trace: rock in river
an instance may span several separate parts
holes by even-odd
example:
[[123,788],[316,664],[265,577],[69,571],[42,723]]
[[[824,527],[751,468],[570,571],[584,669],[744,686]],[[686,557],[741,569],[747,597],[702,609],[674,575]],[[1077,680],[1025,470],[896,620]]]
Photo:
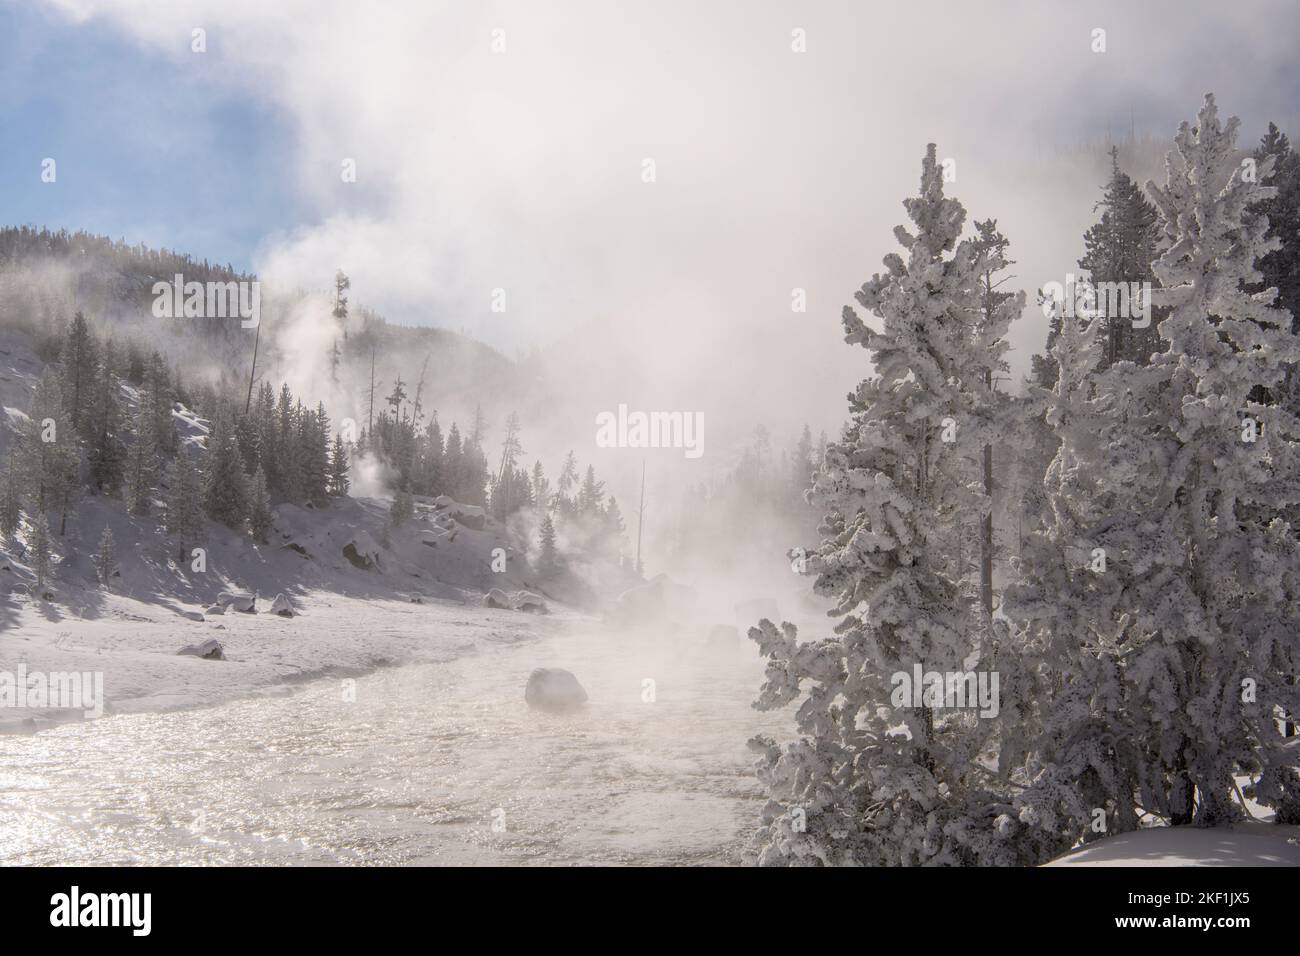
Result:
[[533,671],[528,680],[525,692],[525,699],[530,707],[551,711],[562,711],[574,708],[587,701],[588,695],[575,676],[569,671],[557,668],[538,668]]

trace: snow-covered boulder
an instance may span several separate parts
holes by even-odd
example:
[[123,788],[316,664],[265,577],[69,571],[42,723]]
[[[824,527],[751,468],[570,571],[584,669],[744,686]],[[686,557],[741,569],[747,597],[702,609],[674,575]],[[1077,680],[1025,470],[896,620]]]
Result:
[[224,650],[221,644],[215,639],[210,639],[196,645],[189,645],[178,651],[178,655],[195,656],[207,660],[224,660]]
[[434,507],[440,516],[444,515],[449,517],[458,523],[474,530],[482,530],[486,524],[486,512],[481,506],[464,505],[447,496],[443,495],[434,499]]
[[542,614],[549,614],[549,609],[542,597],[534,593],[526,591],[519,591],[512,595],[511,602],[514,609],[527,613]]
[[218,594],[217,603],[225,607],[244,613],[255,613],[255,595],[243,594],[223,591]]
[[575,676],[567,670],[556,668],[537,668],[530,674],[525,691],[525,700],[530,707],[550,711],[563,711],[572,709],[587,701],[588,695]]
[[182,611],[181,616],[186,619],[193,621],[201,622],[204,621],[204,616],[203,612],[197,611]]
[[283,593],[279,593],[273,601],[270,607],[270,613],[284,617],[295,617],[295,612],[288,598]]
[[209,615],[224,615],[226,609],[224,605],[218,603],[210,606],[205,610],[204,614]]
[[509,596],[502,589],[494,588],[487,592],[482,601],[483,607],[502,609],[513,609],[513,604]]
[[343,556],[354,566],[360,569],[369,570],[379,567],[382,547],[369,533],[363,530],[357,530],[349,541],[342,549]]

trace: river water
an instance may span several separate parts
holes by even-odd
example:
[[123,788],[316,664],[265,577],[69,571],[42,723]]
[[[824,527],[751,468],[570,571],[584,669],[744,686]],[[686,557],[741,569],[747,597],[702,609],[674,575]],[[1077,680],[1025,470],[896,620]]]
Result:
[[[761,662],[749,641],[723,646],[601,634],[595,630],[512,644],[486,643],[452,662],[394,667],[354,680],[322,679],[277,695],[187,711],[113,716],[0,739],[0,864],[553,864],[738,864],[762,802],[745,741],[756,732],[788,733],[792,714],[760,714],[749,707],[761,680]],[[530,711],[522,699],[527,674],[536,666],[564,666],[576,673],[592,699],[582,711],[559,717]]]

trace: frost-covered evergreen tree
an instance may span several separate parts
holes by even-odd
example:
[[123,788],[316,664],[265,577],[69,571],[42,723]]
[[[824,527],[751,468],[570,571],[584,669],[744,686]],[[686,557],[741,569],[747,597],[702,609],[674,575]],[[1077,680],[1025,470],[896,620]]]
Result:
[[173,384],[162,356],[155,352],[151,357],[146,368],[143,387],[140,394],[140,410],[143,416],[142,425],[148,429],[151,443],[158,454],[169,454],[177,449],[177,438],[172,416],[173,408]]
[[348,452],[340,434],[336,436],[332,449],[328,486],[330,494],[334,496],[347,496],[350,485]]
[[305,499],[320,506],[328,501],[331,472],[330,442],[328,437],[330,424],[323,405],[319,404],[315,411],[301,409],[299,413],[298,456],[301,466],[301,481]]
[[1016,407],[998,388],[998,382],[1010,370],[1005,358],[1009,348],[1006,336],[1011,323],[1024,309],[1024,293],[1003,291],[1002,287],[1009,278],[1003,274],[1012,263],[1006,255],[1011,242],[998,230],[996,219],[974,222],[976,234],[971,250],[978,256],[979,309],[971,337],[968,366],[961,377],[969,411],[966,417],[961,446],[969,456],[977,448],[978,461],[973,463],[979,471],[983,496],[978,502],[978,513],[970,517],[979,521],[980,591],[980,626],[987,641],[993,637],[993,575],[996,547],[994,529],[994,447],[1006,445],[1017,424]]
[[1291,144],[1288,137],[1271,122],[1267,131],[1253,155],[1259,163],[1272,156],[1274,163],[1272,176],[1268,184],[1276,191],[1270,198],[1259,200],[1249,212],[1266,215],[1269,222],[1268,238],[1277,238],[1282,245],[1261,257],[1256,264],[1263,276],[1261,288],[1275,287],[1279,290],[1276,304],[1292,313],[1293,327],[1300,323],[1300,155]]
[[260,466],[254,473],[250,483],[248,501],[249,512],[248,517],[250,530],[254,539],[261,543],[266,543],[273,523],[273,517],[265,473]]
[[1156,304],[1170,310],[1158,329],[1166,349],[1144,368],[1121,362],[1097,377],[1096,391],[1071,428],[1056,426],[1064,444],[1051,473],[1064,486],[1054,494],[1056,540],[1031,554],[1023,584],[1008,593],[1008,612],[1054,639],[1042,657],[1051,679],[1063,689],[1050,704],[1044,774],[1020,799],[1019,822],[1058,830],[1089,806],[1104,807],[1115,828],[1133,828],[1140,808],[1177,824],[1217,825],[1239,817],[1233,774],[1252,774],[1259,782],[1248,791],[1286,822],[1300,822],[1300,781],[1282,743],[1274,718],[1300,711],[1300,696],[1288,680],[1300,663],[1300,545],[1279,511],[1300,502],[1300,424],[1284,406],[1252,401],[1252,392],[1275,387],[1300,352],[1289,314],[1272,306],[1274,291],[1246,292],[1261,279],[1254,263],[1278,243],[1265,238],[1268,222],[1245,215],[1248,205],[1269,197],[1270,162],[1262,162],[1252,178],[1236,145],[1237,119],[1220,124],[1213,98],[1208,96],[1194,126],[1184,123],[1170,152],[1165,186],[1147,185],[1159,209],[1168,246],[1155,263]]
[[410,493],[403,491],[397,491],[390,506],[389,523],[392,528],[396,529],[412,519],[414,515],[414,506],[413,499]]
[[205,536],[203,505],[204,494],[202,480],[189,453],[182,449],[176,456],[171,472],[166,514],[166,531],[177,539],[177,560],[182,563],[186,560],[190,547],[203,541]]
[[248,479],[234,432],[226,421],[217,421],[209,440],[209,447],[204,476],[203,493],[203,510],[209,518],[237,530],[241,529],[248,514]]
[[284,482],[281,458],[284,449],[279,442],[279,423],[277,413],[275,392],[270,383],[262,382],[251,411],[253,426],[257,436],[258,462],[266,473],[268,489],[274,494],[283,494]]
[[420,473],[419,482],[422,494],[433,496],[445,493],[445,445],[441,427],[435,413],[425,432],[420,460]]
[[[1170,346],[1159,362],[1155,428],[1133,438],[1129,460],[1140,463],[1132,484],[1132,514],[1143,517],[1134,546],[1135,574],[1126,594],[1132,662],[1127,665],[1147,698],[1147,715],[1163,740],[1161,758],[1170,768],[1171,811],[1179,821],[1193,814],[1200,825],[1222,823],[1240,814],[1232,799],[1234,770],[1261,773],[1256,797],[1286,822],[1300,822],[1300,780],[1275,731],[1274,712],[1300,713],[1300,691],[1285,682],[1300,669],[1300,542],[1279,512],[1300,505],[1300,424],[1291,408],[1250,400],[1255,388],[1276,389],[1300,355],[1300,344],[1287,311],[1274,307],[1275,289],[1251,295],[1242,287],[1262,280],[1256,261],[1282,244],[1267,238],[1267,217],[1247,218],[1246,206],[1273,196],[1269,158],[1249,177],[1236,143],[1238,119],[1220,125],[1213,96],[1207,96],[1194,129],[1183,123],[1170,156],[1166,186],[1148,186],[1160,211],[1169,247],[1153,266],[1161,287],[1155,302],[1172,310],[1159,329]],[[1245,680],[1258,688],[1257,696],[1243,688]]]
[[457,424],[453,422],[448,433],[443,459],[443,475],[444,489],[443,493],[457,500],[461,500],[463,484],[463,444]]
[[146,410],[141,410],[136,417],[133,440],[127,452],[124,473],[124,497],[128,513],[138,516],[148,514],[152,505],[154,492],[157,486],[159,465],[158,456],[153,440],[153,430],[150,426]]
[[[1084,236],[1085,254],[1077,264],[1088,271],[1092,284],[1152,282],[1151,264],[1157,256],[1161,232],[1155,206],[1144,196],[1140,187],[1119,168],[1117,147],[1113,147],[1111,177],[1098,204],[1102,214],[1099,221],[1088,229]],[[1118,361],[1130,361],[1145,365],[1153,352],[1161,350],[1156,327],[1163,316],[1152,313],[1146,326],[1135,326],[1133,316],[1103,314],[1106,339],[1101,366],[1106,367]],[[1098,311],[1105,313],[1114,303],[1097,303]]]
[[37,511],[59,508],[66,522],[66,512],[77,491],[80,454],[76,432],[63,404],[60,385],[52,372],[48,371],[34,390],[29,416],[20,426],[19,443],[23,478],[29,493],[35,501]]
[[95,343],[83,313],[77,312],[69,324],[64,336],[60,352],[61,366],[60,384],[66,413],[79,434],[86,434],[86,428],[94,401],[94,382],[98,365]]
[[276,435],[271,445],[279,459],[280,493],[287,499],[295,503],[301,503],[305,497],[305,490],[298,437],[300,404],[295,405],[291,389],[286,382],[281,388],[276,408]]
[[102,586],[107,587],[117,570],[117,556],[111,528],[106,525],[101,535],[96,554],[93,560],[98,580]]
[[1108,625],[1116,618],[1118,570],[1105,563],[1106,552],[1096,550],[1110,525],[1110,497],[1096,493],[1110,466],[1108,400],[1095,392],[1095,371],[1103,358],[1102,319],[1085,324],[1066,318],[1053,342],[1050,354],[1057,372],[1051,389],[1035,397],[1058,448],[1043,478],[1047,502],[1042,526],[1026,537],[1017,567],[1020,575],[1004,594],[1004,611],[1016,622],[1015,655],[1006,662],[1030,691],[1021,695],[1013,719],[1004,721],[999,767],[1028,788],[1017,797],[1017,809],[998,820],[1001,833],[1035,855],[1029,862],[1047,859],[1069,848],[1081,837],[1098,835],[1091,826],[1095,808],[1106,812],[1108,833],[1135,828],[1134,795],[1143,791],[1134,729],[1115,705],[1121,652]]
[[538,560],[538,572],[545,581],[554,578],[558,573],[560,569],[559,557],[556,545],[556,531],[551,517],[548,513],[544,518],[540,527],[539,538],[540,550]]
[[122,480],[126,454],[121,435],[126,419],[120,398],[120,388],[116,373],[116,354],[111,339],[103,347],[92,388],[92,399],[84,430],[87,435],[89,475],[98,492],[114,492]]
[[579,482],[577,461],[574,453],[571,449],[565,457],[560,474],[557,480],[555,508],[563,513],[572,513],[571,500]]
[[577,498],[577,508],[579,513],[585,515],[600,515],[602,511],[604,502],[604,482],[596,479],[593,465],[588,465]]
[[235,426],[237,440],[246,471],[251,477],[262,465],[261,455],[260,432],[251,408],[249,414],[238,414]]
[[0,537],[13,542],[21,521],[21,502],[18,484],[19,474],[15,464],[15,455],[11,449],[3,481],[0,485]]
[[551,489],[549,481],[545,476],[541,460],[537,460],[532,470],[531,479],[532,498],[536,506],[545,510],[550,510],[553,506]]
[[784,748],[761,736],[750,743],[763,756],[758,774],[772,796],[763,813],[758,862],[887,865],[950,864],[980,861],[977,833],[988,829],[1001,802],[984,787],[987,774],[978,759],[989,747],[990,723],[958,711],[937,712],[930,700],[891,707],[896,673],[965,671],[973,648],[966,624],[972,613],[936,551],[957,520],[981,508],[981,478],[947,438],[965,439],[953,427],[976,423],[971,350],[980,316],[982,257],[969,241],[958,244],[966,213],[959,202],[944,196],[942,172],[931,144],[922,166],[921,196],[904,201],[913,226],[894,230],[905,253],[885,257],[886,270],[864,285],[855,299],[882,322],[877,332],[848,307],[843,312],[846,341],[870,349],[875,372],[850,397],[851,416],[839,441],[828,446],[809,499],[824,510],[823,542],[809,560],[819,593],[835,599],[836,636],[800,644],[795,626],[764,621],[749,633],[770,663],[756,707],[769,710],[803,699],[797,713],[799,737]]

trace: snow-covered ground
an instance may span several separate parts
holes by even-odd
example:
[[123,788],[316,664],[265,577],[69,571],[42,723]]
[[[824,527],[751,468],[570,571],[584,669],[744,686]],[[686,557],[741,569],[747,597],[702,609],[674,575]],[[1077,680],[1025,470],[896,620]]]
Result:
[[[19,624],[9,627],[0,642],[0,669],[13,673],[21,663],[28,672],[76,671],[102,673],[107,714],[219,704],[242,697],[284,693],[284,685],[326,675],[355,676],[389,665],[449,660],[491,642],[515,642],[553,634],[576,616],[562,611],[543,617],[429,598],[418,604],[387,598],[357,598],[315,590],[295,597],[298,616],[285,618],[267,613],[268,601],[259,602],[260,613],[246,614],[232,611],[200,621],[187,620],[171,608],[108,595],[92,617],[73,618],[53,604],[27,610]],[[0,710],[0,731],[34,729],[54,721],[81,719],[81,713],[47,709],[7,708]],[[225,661],[212,661],[177,653],[182,648],[214,638],[223,646]]]
[[1047,866],[1122,866],[1145,867],[1218,866],[1300,866],[1300,827],[1275,825],[1262,822],[1248,822],[1232,828],[1155,827],[1109,837],[1073,851],[1052,862]]

